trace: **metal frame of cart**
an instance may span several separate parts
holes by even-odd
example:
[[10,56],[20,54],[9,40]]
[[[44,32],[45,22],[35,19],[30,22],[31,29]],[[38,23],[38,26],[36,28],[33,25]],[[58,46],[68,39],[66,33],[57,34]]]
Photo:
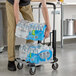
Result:
[[[45,3],[48,5],[52,5],[54,10],[53,18],[54,16],[53,21],[53,29],[51,33],[50,31],[50,44],[49,42],[48,46],[51,46],[51,34],[52,36],[52,41],[53,55],[53,60],[49,63],[52,63],[52,68],[55,70],[59,69],[58,68],[58,63],[57,62],[58,60],[56,56],[56,36],[55,23],[55,15],[56,5],[53,3],[46,2],[48,3]],[[31,63],[26,63],[23,59],[23,61],[19,59],[21,58],[17,58],[16,60],[18,63],[17,67],[20,71],[23,67],[23,62],[25,64],[29,64],[30,70],[29,68],[29,72],[32,76],[33,75],[36,73],[36,65]],[[40,21],[40,10],[42,3],[40,3],[39,6],[39,23]],[[41,41],[38,41],[38,43],[41,43]],[[45,44],[45,41],[42,43]]]

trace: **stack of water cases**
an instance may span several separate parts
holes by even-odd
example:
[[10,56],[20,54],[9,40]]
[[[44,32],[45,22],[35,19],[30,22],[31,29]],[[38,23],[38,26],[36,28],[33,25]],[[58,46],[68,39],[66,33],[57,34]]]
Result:
[[52,48],[47,46],[47,45],[38,44],[34,43],[30,44],[21,45],[19,51],[19,56],[21,60],[25,60],[27,62],[38,64],[42,62],[46,62],[52,60]]
[[31,22],[25,20],[21,20],[17,25],[16,27],[16,31],[15,35],[18,37],[23,38],[28,40],[32,40],[36,41],[40,40],[40,41],[44,39],[44,35],[46,27],[47,26],[43,23],[39,23]]

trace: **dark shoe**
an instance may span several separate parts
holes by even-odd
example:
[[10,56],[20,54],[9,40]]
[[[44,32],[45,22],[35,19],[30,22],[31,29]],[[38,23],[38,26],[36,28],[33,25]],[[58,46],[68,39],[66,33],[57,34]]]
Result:
[[11,71],[16,71],[16,68],[15,61],[8,61],[8,70]]

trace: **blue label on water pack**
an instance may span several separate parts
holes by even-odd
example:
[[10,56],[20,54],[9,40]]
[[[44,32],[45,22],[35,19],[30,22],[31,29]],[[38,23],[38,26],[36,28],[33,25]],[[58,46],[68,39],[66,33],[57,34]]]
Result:
[[51,59],[52,57],[52,51],[50,50],[44,50],[39,53],[37,54],[32,53],[27,55],[26,61],[32,63],[39,64],[41,62],[45,62]]
[[39,41],[37,40],[42,41],[44,39],[44,35],[46,27],[46,24],[43,28],[43,32],[42,30],[35,30],[31,32],[29,32],[29,34],[26,39],[26,40],[30,40]]

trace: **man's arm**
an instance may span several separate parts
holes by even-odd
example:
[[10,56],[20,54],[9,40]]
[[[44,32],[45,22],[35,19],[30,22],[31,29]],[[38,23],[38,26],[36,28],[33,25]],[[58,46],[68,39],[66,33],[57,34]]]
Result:
[[16,25],[20,20],[19,11],[19,1],[21,0],[14,0],[14,13],[16,21]]
[[45,38],[47,38],[49,35],[51,27],[50,28],[50,23],[49,19],[48,10],[46,4],[46,0],[41,0],[42,4],[42,11],[45,22],[45,23],[47,26],[45,34]]

